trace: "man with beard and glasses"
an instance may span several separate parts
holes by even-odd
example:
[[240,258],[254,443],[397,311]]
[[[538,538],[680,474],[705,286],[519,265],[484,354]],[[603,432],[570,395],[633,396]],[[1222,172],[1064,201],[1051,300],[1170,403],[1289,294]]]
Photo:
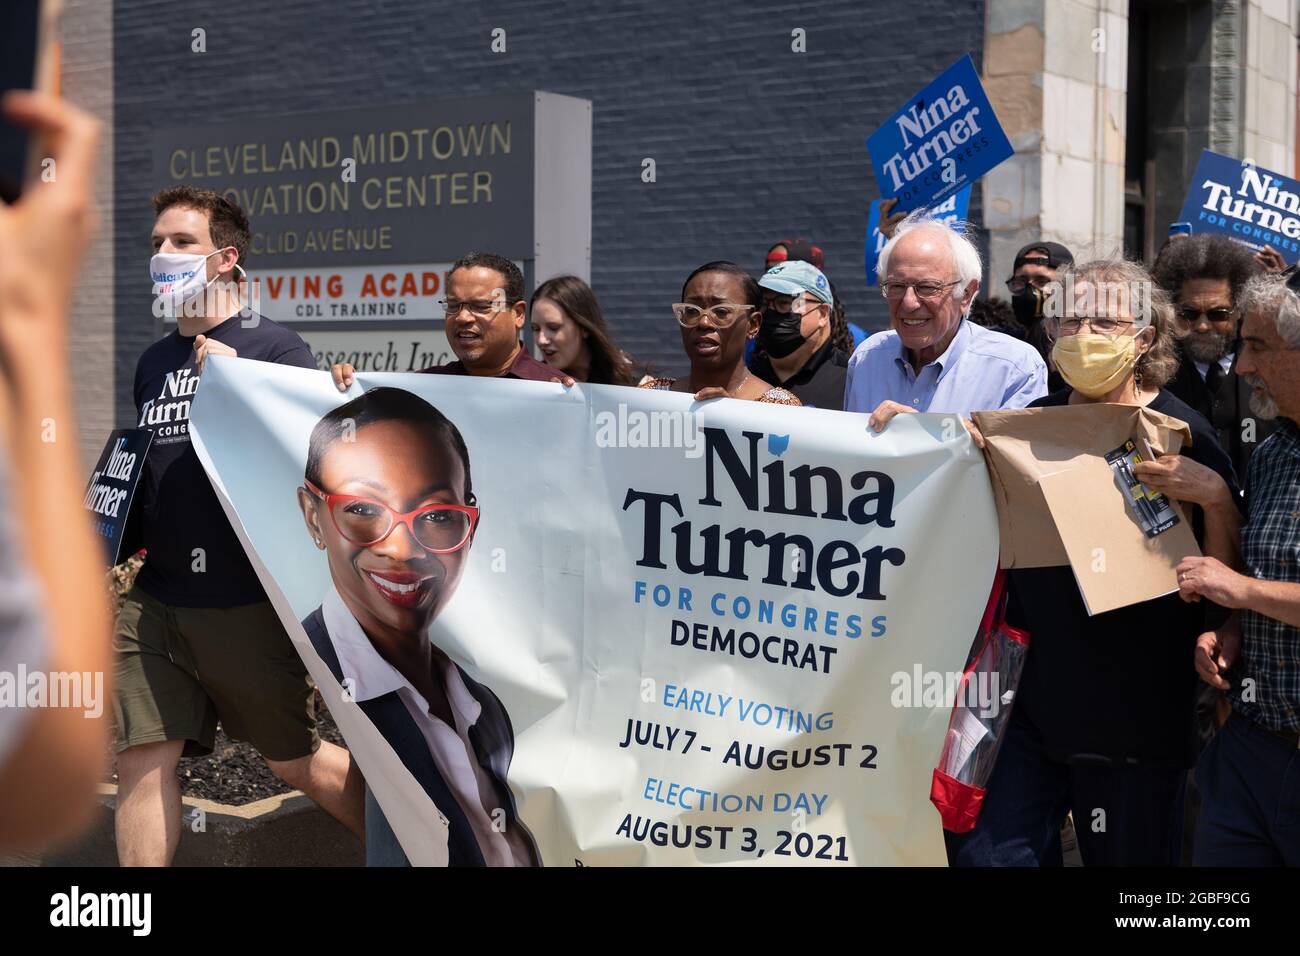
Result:
[[1266,275],[1249,280],[1236,301],[1244,314],[1236,362],[1238,372],[1250,389],[1250,409],[1261,418],[1276,418],[1277,428],[1251,457],[1246,490],[1250,513],[1241,531],[1241,556],[1245,571],[1239,574],[1212,557],[1186,557],[1176,571],[1184,600],[1205,599],[1234,612],[1223,625],[1199,636],[1194,664],[1204,682],[1228,693],[1232,714],[1201,757],[1195,774],[1203,802],[1195,842],[1195,864],[1215,866],[1265,866],[1300,865],[1300,560],[1300,427],[1300,279]]
[[[1178,238],[1162,250],[1153,270],[1154,279],[1174,299],[1180,340],[1180,367],[1166,388],[1206,418],[1213,427],[1219,443],[1230,458],[1238,483],[1244,485],[1250,454],[1273,429],[1268,420],[1258,420],[1249,412],[1250,388],[1234,371],[1242,288],[1262,268],[1248,248],[1223,235],[1203,234]],[[1198,739],[1202,750],[1210,744],[1228,711],[1222,692],[1212,684],[1201,685],[1196,706]],[[1194,854],[1194,836],[1201,808],[1201,794],[1194,778],[1189,780],[1184,839],[1185,854]]]
[[1245,283],[1262,270],[1251,250],[1226,236],[1205,234],[1181,239],[1167,248],[1156,264],[1155,279],[1174,299],[1180,328],[1182,363],[1167,389],[1210,421],[1232,462],[1239,481],[1244,479],[1251,454],[1272,430],[1272,425],[1253,416],[1249,409],[1250,387],[1233,372],[1241,314],[1238,303]]

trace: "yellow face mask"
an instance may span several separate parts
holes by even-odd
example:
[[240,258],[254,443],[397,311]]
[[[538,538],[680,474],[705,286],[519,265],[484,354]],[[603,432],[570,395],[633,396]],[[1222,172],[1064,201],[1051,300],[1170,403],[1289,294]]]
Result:
[[1101,396],[1117,387],[1131,371],[1137,361],[1136,337],[1127,335],[1111,336],[1088,333],[1057,338],[1052,351],[1052,359],[1058,371],[1071,387],[1089,397]]

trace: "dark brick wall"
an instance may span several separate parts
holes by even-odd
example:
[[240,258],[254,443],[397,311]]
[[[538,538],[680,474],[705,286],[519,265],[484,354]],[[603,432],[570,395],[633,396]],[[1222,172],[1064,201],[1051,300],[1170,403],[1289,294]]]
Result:
[[[296,0],[218,5],[177,0],[120,0],[115,6],[117,309],[118,419],[131,418],[131,384],[136,356],[161,330],[149,312],[150,144],[155,128],[415,99],[539,89],[593,100],[593,284],[621,343],[637,357],[678,373],[684,364],[669,307],[690,269],[710,259],[731,258],[758,272],[767,245],[786,234],[810,235],[826,249],[827,267],[853,321],[876,328],[888,321],[881,299],[865,286],[862,265],[867,207],[877,194],[864,138],[909,95],[966,51],[982,54],[984,12],[981,0],[827,0],[818,3],[742,2],[559,3],[548,0],[466,0],[458,4],[401,0]],[[490,53],[490,32],[498,26],[507,30],[508,53]],[[190,53],[192,28],[207,30],[207,53]],[[791,53],[791,30],[807,30],[807,53]],[[641,161],[656,159],[658,182],[641,183]]]

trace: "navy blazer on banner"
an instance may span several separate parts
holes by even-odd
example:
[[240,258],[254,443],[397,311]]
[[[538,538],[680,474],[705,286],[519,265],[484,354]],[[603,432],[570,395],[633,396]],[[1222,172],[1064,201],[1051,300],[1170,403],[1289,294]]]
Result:
[[[375,698],[358,702],[358,706],[372,722],[449,822],[448,844],[449,866],[483,866],[485,861],[469,821],[434,762],[425,737],[396,690]],[[507,712],[494,693],[474,680],[457,665],[462,681],[481,707],[480,717],[469,730],[469,739],[479,762],[487,771],[500,804],[507,812],[507,826],[518,829],[531,856],[531,865],[541,866],[540,855],[532,835],[519,819],[513,794],[506,782],[508,769],[513,755],[514,736]],[[325,624],[322,611],[319,607],[301,622],[316,651],[338,682],[343,680],[341,665]]]

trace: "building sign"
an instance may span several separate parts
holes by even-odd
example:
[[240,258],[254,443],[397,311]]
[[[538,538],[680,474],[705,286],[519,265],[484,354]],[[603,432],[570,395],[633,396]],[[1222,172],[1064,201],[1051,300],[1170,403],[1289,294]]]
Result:
[[258,271],[253,274],[258,299],[265,314],[280,321],[315,321],[352,322],[359,319],[444,319],[443,299],[445,282],[451,262],[420,264],[399,264],[388,266],[344,266],[331,269],[307,268]]
[[451,349],[442,324],[438,323],[426,330],[360,330],[338,331],[326,329],[302,330],[301,334],[313,353],[318,368],[325,369],[339,363],[352,364],[357,371],[372,372],[417,372],[429,367],[454,361],[456,357]]
[[[213,189],[239,205],[248,213],[254,234],[247,261],[253,308],[300,331],[320,354],[367,350],[388,355],[386,340],[398,331],[405,348],[442,321],[446,274],[452,262],[471,250],[491,251],[512,258],[524,271],[528,293],[535,282],[563,272],[590,277],[590,102],[553,94],[531,92],[333,111],[254,117],[228,124],[160,130],[153,139],[155,188],[184,184]],[[348,331],[374,333],[364,348],[359,337],[337,338]]]

